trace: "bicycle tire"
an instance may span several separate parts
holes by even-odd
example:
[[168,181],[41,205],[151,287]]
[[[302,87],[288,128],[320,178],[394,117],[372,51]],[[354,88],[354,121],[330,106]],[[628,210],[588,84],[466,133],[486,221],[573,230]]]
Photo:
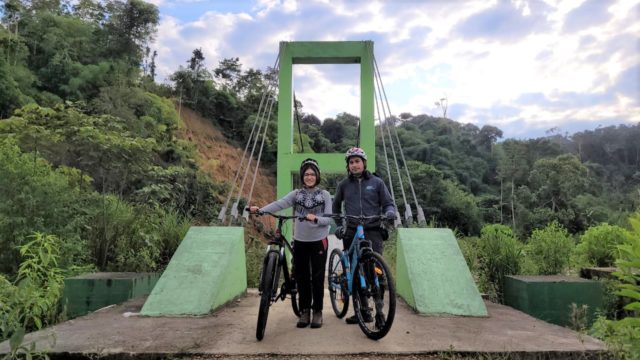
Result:
[[269,309],[274,288],[275,274],[278,263],[278,254],[274,252],[269,252],[267,255],[267,259],[262,274],[262,291],[259,308],[256,331],[256,337],[260,342],[264,336],[267,321]]
[[291,303],[292,309],[294,313],[297,317],[300,317],[300,313],[298,301],[297,291],[297,287],[294,278],[289,281],[291,282],[290,289]]
[[[376,253],[371,252],[366,254],[359,260],[355,273],[359,274],[361,269],[365,277],[366,284],[366,288],[362,289],[354,280],[355,295],[354,296],[354,308],[357,301],[357,310],[363,309],[365,307],[372,310],[372,314],[373,321],[366,322],[362,311],[355,311],[360,328],[367,337],[374,340],[378,340],[386,336],[391,328],[395,316],[396,302],[396,297],[395,284],[391,273],[388,266],[381,255]],[[366,299],[366,304],[361,303],[362,299]]]
[[331,302],[334,312],[338,318],[343,318],[347,313],[349,306],[349,296],[347,284],[347,274],[346,265],[343,259],[343,252],[339,249],[335,248],[331,253],[329,261],[328,288]]

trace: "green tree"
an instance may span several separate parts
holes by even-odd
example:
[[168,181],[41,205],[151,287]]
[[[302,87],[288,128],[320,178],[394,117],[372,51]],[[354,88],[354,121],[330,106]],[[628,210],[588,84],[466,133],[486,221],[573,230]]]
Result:
[[106,3],[106,7],[109,13],[107,20],[104,27],[107,36],[104,51],[112,57],[118,57],[128,59],[129,62],[136,65],[140,64],[142,59],[144,46],[153,40],[159,20],[159,12],[157,8],[154,4],[147,3],[141,0],[129,0],[125,1],[111,0]]
[[53,109],[34,106],[25,107],[16,111],[14,117],[0,123],[0,132],[17,138],[23,150],[39,154],[50,160],[55,165],[63,165],[80,169],[84,175],[89,175],[94,181],[94,187],[101,192],[114,192],[120,194],[130,193],[132,182],[145,174],[153,155],[153,151],[156,141],[152,138],[138,138],[126,130],[126,125],[121,119],[110,116],[86,116],[73,107],[59,106]]
[[508,198],[512,228],[515,232],[517,227],[516,218],[517,218],[516,211],[516,186],[525,183],[528,172],[528,165],[526,161],[526,148],[523,143],[511,140],[507,140],[500,146],[498,154],[498,176],[500,180],[500,196],[501,224],[506,220],[504,215],[503,206]]
[[553,212],[569,207],[570,201],[574,196],[584,193],[588,188],[588,171],[575,156],[566,154],[567,155],[561,155],[553,159],[541,159],[535,162],[529,178],[532,186],[536,194],[543,206],[550,206]]

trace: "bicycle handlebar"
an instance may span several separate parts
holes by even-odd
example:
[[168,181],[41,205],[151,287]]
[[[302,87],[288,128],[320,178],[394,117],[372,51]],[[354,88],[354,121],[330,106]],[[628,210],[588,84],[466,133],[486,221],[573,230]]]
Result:
[[364,223],[364,220],[370,220],[372,219],[384,221],[389,221],[394,220],[394,218],[390,218],[384,215],[371,215],[367,216],[361,215],[336,214],[323,214],[320,216],[326,217],[330,217],[334,219],[352,219],[357,220],[362,223]]
[[[260,211],[259,209],[257,212],[253,213],[250,212],[250,214],[260,216],[265,215],[269,215],[275,218],[284,220],[293,219],[297,219],[301,221],[309,221],[303,216],[298,216],[292,215],[294,216],[284,215],[280,215],[275,213]],[[245,210],[250,211],[248,207],[246,207]]]

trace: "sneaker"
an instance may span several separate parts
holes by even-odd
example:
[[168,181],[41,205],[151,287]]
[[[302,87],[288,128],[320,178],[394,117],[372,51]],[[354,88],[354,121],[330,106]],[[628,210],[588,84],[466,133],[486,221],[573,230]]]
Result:
[[308,309],[305,310],[302,310],[301,315],[297,323],[297,327],[300,328],[304,328],[310,325],[310,310]]
[[352,316],[345,319],[347,320],[345,320],[347,324],[357,324],[358,322],[357,316],[355,315]]
[[313,313],[313,317],[311,323],[311,328],[319,328],[321,327],[323,322],[322,317],[322,311],[314,311]]
[[[347,320],[345,320],[347,324],[358,324],[358,319],[356,315],[354,315],[352,316],[345,319]],[[372,322],[374,320],[369,312],[364,312],[363,315],[364,321],[368,323]]]

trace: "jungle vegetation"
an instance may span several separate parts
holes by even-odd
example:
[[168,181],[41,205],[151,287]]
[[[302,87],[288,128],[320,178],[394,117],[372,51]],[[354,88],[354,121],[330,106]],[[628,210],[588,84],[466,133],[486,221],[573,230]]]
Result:
[[[163,55],[150,48],[160,17],[156,6],[139,0],[82,0],[75,2],[56,0],[4,0],[0,31],[0,262],[0,341],[59,321],[58,302],[63,277],[87,271],[159,271],[165,266],[190,225],[213,223],[230,184],[211,181],[196,165],[194,146],[174,135],[182,125],[175,104],[191,108],[210,121],[240,147],[248,137],[263,94],[275,70],[244,68],[239,58],[206,59],[199,48],[184,56],[184,65],[175,70],[164,84],[156,82],[156,59]],[[502,276],[515,273],[546,274],[574,272],[581,266],[619,265],[623,270],[615,292],[635,301],[624,316],[612,311],[599,325],[600,336],[623,344],[637,344],[638,289],[640,177],[640,124],[622,124],[567,134],[554,133],[535,139],[504,139],[501,129],[487,124],[481,127],[431,115],[402,113],[387,121],[396,127],[416,193],[430,225],[455,229],[470,266],[483,290],[500,302]],[[296,123],[296,147],[307,152],[342,152],[355,143],[359,118],[346,112],[321,120],[298,103],[300,121]],[[262,163],[275,173],[276,125],[272,121]],[[378,174],[386,175],[383,153],[378,149]],[[636,319],[623,324],[614,322],[620,318]]]

